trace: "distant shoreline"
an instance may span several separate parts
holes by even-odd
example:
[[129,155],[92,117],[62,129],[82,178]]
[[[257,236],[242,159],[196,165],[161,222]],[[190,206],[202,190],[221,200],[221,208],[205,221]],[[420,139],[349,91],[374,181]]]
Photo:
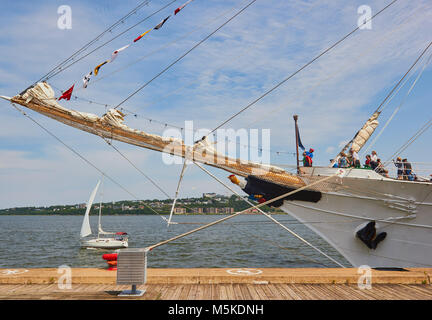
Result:
[[[186,215],[191,216],[200,215],[227,215],[246,210],[252,211],[243,214],[259,214],[258,210],[246,202],[247,197],[239,198],[235,195],[229,196],[219,195],[215,193],[204,193],[202,198],[188,198],[178,199],[176,207],[174,209],[174,215],[179,216]],[[112,215],[116,216],[123,215],[169,215],[172,208],[172,199],[159,200],[154,199],[152,200],[138,200],[134,201],[126,200],[102,203],[102,216]],[[86,203],[79,203],[81,204],[65,205],[39,206],[40,207],[29,206],[0,209],[0,216],[4,215],[49,216],[53,215],[58,216],[83,216],[86,209]],[[262,209],[271,214],[277,213],[284,214],[283,210],[273,207],[264,206]],[[98,215],[100,203],[92,206],[90,215]]]
[[[3,216],[81,216],[84,214],[60,214],[56,213],[56,214],[45,213],[23,214],[12,213],[8,214],[2,213],[1,212],[0,217]],[[174,214],[173,216],[179,217],[182,216],[228,216],[233,214],[219,213],[190,213],[186,214]],[[146,213],[137,214],[131,213],[121,213],[115,214],[112,213],[108,214],[103,214],[103,216],[157,216],[156,214]],[[286,215],[288,214],[282,211],[278,211],[276,212],[268,212],[268,214],[275,215],[279,214],[280,215]],[[261,215],[261,213],[245,213],[242,215]],[[169,216],[169,213],[161,213],[160,216]],[[95,214],[91,216],[96,216]]]

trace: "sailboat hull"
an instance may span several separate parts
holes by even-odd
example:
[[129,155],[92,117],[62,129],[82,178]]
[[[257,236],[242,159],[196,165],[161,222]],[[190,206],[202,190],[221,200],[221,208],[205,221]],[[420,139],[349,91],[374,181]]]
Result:
[[[322,199],[316,203],[300,201],[284,201],[281,209],[303,223],[329,243],[355,267],[366,265],[373,267],[432,267],[432,183],[403,181],[385,178],[370,171],[354,169],[340,182],[338,187],[333,190],[322,192]],[[385,232],[385,238],[377,244],[377,248],[370,248],[357,236],[357,232],[373,221],[375,221],[376,236]],[[316,168],[314,174],[325,175],[323,170],[330,171],[324,168],[321,172]]]
[[127,248],[128,246],[128,241],[126,240],[119,240],[112,238],[95,238],[97,239],[83,240],[81,242],[81,247],[84,248],[93,248],[108,249],[112,249]]

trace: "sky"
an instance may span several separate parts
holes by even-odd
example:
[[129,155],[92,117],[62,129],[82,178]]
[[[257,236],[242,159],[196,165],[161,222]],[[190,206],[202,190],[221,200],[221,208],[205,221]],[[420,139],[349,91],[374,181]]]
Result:
[[[131,112],[124,121],[127,125],[150,133],[165,134],[169,126],[185,127],[185,121],[193,121],[194,129],[212,129],[270,89],[355,28],[362,13],[358,11],[361,5],[369,6],[374,15],[391,1],[341,1],[294,1],[258,0],[166,72],[127,101],[122,107]],[[277,165],[296,165],[293,114],[299,115],[299,128],[303,145],[315,150],[314,165],[326,165],[357,132],[432,39],[432,2],[425,0],[399,0],[371,21],[371,29],[359,30],[301,72],[224,126],[225,129],[270,129],[270,162]],[[248,0],[194,0],[178,14],[171,17],[161,29],[153,31],[119,55],[115,61],[102,67],[98,76],[92,78],[87,89],[81,89],[82,78],[97,65],[110,58],[113,51],[125,45],[172,13],[183,1],[177,1],[48,81],[58,94],[75,84],[74,94],[80,98],[60,102],[67,108],[103,115],[106,108],[96,103],[115,106],[248,4]],[[141,3],[136,0],[15,1],[3,0],[0,15],[0,95],[12,96],[20,92]],[[0,100],[0,208],[85,203],[101,176],[99,172],[11,106],[9,102]],[[130,192],[104,178],[103,201],[135,200],[131,194],[137,199],[166,199],[165,195],[150,183],[141,172],[149,176],[167,193],[174,196],[182,165],[165,165],[160,153],[117,142],[113,143],[140,171],[123,158],[99,137],[72,128],[29,110],[25,110],[32,118]],[[409,76],[407,82],[386,106],[380,118],[380,125],[370,141],[374,140],[394,111],[399,110],[393,119],[368,150],[374,150],[385,161],[431,118],[432,67],[426,64],[432,51],[432,47]],[[195,166],[188,166],[178,197],[201,196],[203,192],[231,193]],[[413,163],[414,170],[426,176],[430,174],[421,162],[427,162],[432,156],[430,141],[432,133],[429,129],[400,155]],[[99,40],[93,48],[102,44],[170,2],[166,0],[153,0]],[[58,28],[58,7],[67,4],[71,9],[71,29]],[[227,172],[209,168],[221,180],[229,182]],[[409,93],[409,88],[419,74],[415,87]]]

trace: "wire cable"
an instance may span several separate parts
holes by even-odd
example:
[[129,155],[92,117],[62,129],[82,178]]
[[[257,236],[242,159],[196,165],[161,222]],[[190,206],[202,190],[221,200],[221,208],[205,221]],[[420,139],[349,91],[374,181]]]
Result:
[[108,28],[106,29],[100,34],[95,38],[86,44],[69,57],[61,62],[46,74],[33,84],[34,85],[44,79],[47,80],[58,73],[66,69],[63,69],[51,75],[54,72],[58,69],[63,65],[73,60],[79,54],[84,51],[101,38],[108,32],[112,32],[112,30],[120,24],[124,23],[124,21],[137,12],[141,8],[149,3],[149,0],[147,0],[142,2],[136,7],[126,15],[124,16]]
[[137,23],[130,27],[113,38],[107,41],[93,50],[68,65],[55,73],[46,78],[47,81],[49,79],[64,71],[76,63],[80,61],[88,56],[106,45],[116,39],[130,30],[135,27],[142,23],[161,11],[169,6],[173,3],[177,1],[178,0],[174,0],[162,7],[148,16],[141,20]]
[[[140,87],[126,98],[118,104],[115,108],[116,109],[122,105],[123,103],[127,101],[136,94],[156,79],[164,73],[181,60],[196,48],[206,41],[208,39],[214,34],[231,21],[239,15],[244,11],[250,6],[258,0],[253,0],[225,22],[215,30],[208,35],[194,46],[182,55],[169,65],[150,80]],[[396,1],[398,0],[393,0]]]
[[[268,95],[299,73],[328,52],[346,39],[361,28],[359,26],[353,30],[322,52],[317,56],[298,69],[293,73],[266,92],[250,103],[242,109],[224,121],[210,132],[209,135],[215,131],[239,115],[248,109],[266,96]],[[399,0],[394,0],[378,12],[369,19],[364,22],[365,24],[373,19],[385,10]]]

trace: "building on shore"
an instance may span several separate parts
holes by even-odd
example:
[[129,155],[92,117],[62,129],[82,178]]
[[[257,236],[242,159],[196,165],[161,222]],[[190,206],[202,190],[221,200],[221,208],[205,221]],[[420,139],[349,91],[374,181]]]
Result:
[[175,207],[173,213],[176,214],[186,214],[186,208]]
[[214,198],[218,195],[216,193],[203,193],[203,198]]

